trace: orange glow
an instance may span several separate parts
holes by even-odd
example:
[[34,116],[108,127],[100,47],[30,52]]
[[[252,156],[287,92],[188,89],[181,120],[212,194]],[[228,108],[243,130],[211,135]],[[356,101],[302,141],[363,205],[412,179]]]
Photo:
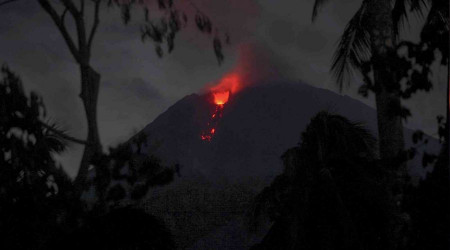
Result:
[[224,104],[216,104],[214,112],[213,112],[209,121],[207,124],[207,129],[201,133],[201,139],[204,141],[211,141],[216,131],[216,128],[222,116],[224,107]]
[[216,132],[216,128],[222,116],[223,112],[224,106],[229,100],[230,96],[238,91],[242,88],[241,79],[237,73],[231,73],[224,76],[219,82],[216,86],[210,88],[209,90],[213,97],[213,102],[215,105],[215,109],[211,116],[210,120],[207,125],[207,128],[201,134],[201,139],[204,141],[211,141]]
[[216,86],[212,87],[211,90],[213,93],[222,92],[231,92],[232,94],[237,92],[238,91],[242,88],[241,80],[238,74],[236,73],[231,73],[226,75],[225,75]]
[[228,101],[229,97],[229,91],[224,91],[226,92],[219,92],[213,93],[214,99],[214,103],[218,105],[222,105],[226,103]]

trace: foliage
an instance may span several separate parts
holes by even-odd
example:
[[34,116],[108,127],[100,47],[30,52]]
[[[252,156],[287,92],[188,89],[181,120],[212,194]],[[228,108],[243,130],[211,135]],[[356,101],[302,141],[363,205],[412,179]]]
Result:
[[98,205],[103,206],[109,204],[113,206],[120,205],[120,202],[138,202],[145,197],[151,187],[160,186],[170,183],[173,179],[175,174],[179,173],[179,165],[167,167],[163,165],[160,159],[154,156],[148,146],[147,137],[144,133],[140,133],[126,143],[120,144],[114,148],[110,148],[109,154],[105,154],[94,161],[95,169],[95,176],[93,179],[93,184],[95,188],[98,200]]
[[[423,167],[433,164],[432,171],[428,173],[425,179],[420,182],[418,186],[410,186],[407,191],[406,208],[411,215],[412,221],[409,244],[408,249],[416,250],[428,248],[439,250],[449,249],[450,244],[448,233],[450,230],[450,195],[450,180],[449,175],[450,171],[449,156],[449,134],[444,132],[449,130],[441,117],[438,121],[439,122],[440,140],[442,144],[442,148],[439,155],[425,154],[423,158]],[[418,142],[422,141],[422,132],[417,132],[415,138]]]
[[68,215],[67,206],[76,203],[71,200],[72,185],[70,180],[62,169],[53,159],[53,154],[62,152],[66,146],[65,141],[61,138],[61,134],[55,134],[54,126],[45,125],[44,121],[46,113],[42,98],[33,92],[29,95],[25,94],[21,80],[4,65],[1,70],[2,78],[0,82],[0,213],[0,233],[5,239],[2,244],[10,249],[39,249],[44,241],[50,237],[51,233],[56,231],[60,226],[59,222],[64,220]]
[[[396,0],[392,9],[392,19],[396,38],[398,37],[400,28],[404,27],[404,21],[408,19],[408,15],[414,13],[423,18],[427,7],[430,6],[420,37],[421,41],[417,43],[402,41],[395,45],[394,51],[388,51],[387,59],[383,62],[389,65],[390,73],[394,78],[394,83],[386,86],[390,92],[399,93],[400,97],[405,99],[409,98],[418,91],[430,91],[433,85],[431,81],[432,72],[431,67],[440,54],[441,65],[448,65],[448,36],[449,27],[448,18],[448,1],[444,0]],[[359,89],[359,93],[367,97],[370,91],[377,93],[380,88],[373,80],[373,65],[371,36],[369,31],[372,26],[372,16],[368,12],[373,0],[364,0],[358,10],[348,23],[345,29],[333,58],[332,71],[341,90],[344,83],[348,83],[354,70],[359,71],[362,75],[364,83]],[[328,2],[328,0],[316,0],[313,10],[313,22],[316,17],[321,6]],[[399,109],[392,109],[394,115],[399,115],[406,119],[410,114],[409,110],[403,107]]]
[[[129,240],[137,240],[133,249],[148,249],[149,244],[156,249],[172,249],[173,244],[169,233],[159,221],[139,210],[130,208],[110,211],[100,209],[104,200],[115,201],[126,198],[141,199],[150,187],[171,182],[176,169],[164,168],[156,157],[144,155],[139,147],[138,152],[125,144],[111,150],[110,155],[103,155],[96,163],[100,171],[94,181],[102,191],[95,210],[89,211],[79,199],[72,182],[59,164],[55,162],[52,156],[65,150],[69,136],[53,125],[47,125],[45,108],[42,98],[32,92],[29,96],[25,93],[20,79],[5,66],[1,68],[0,95],[0,234],[2,238],[2,246],[8,249],[59,249],[76,246],[67,243],[74,241],[74,237],[83,236],[77,241],[87,249],[92,241],[100,247],[110,244],[109,249],[129,249],[122,246],[129,244]],[[131,187],[130,197],[125,197],[125,190],[118,184],[109,189],[111,182],[123,180]],[[143,145],[145,138],[139,135],[132,145]],[[127,171],[121,171],[126,165]],[[95,234],[95,242],[91,237]],[[113,236],[114,241],[109,240]]]
[[382,249],[388,241],[387,229],[390,213],[389,199],[383,184],[386,180],[386,174],[375,161],[375,140],[371,134],[359,124],[353,123],[340,116],[321,112],[312,119],[302,136],[301,144],[297,147],[289,150],[283,156],[285,168],[284,172],[274,180],[270,187],[266,188],[257,198],[252,216],[253,222],[257,222],[262,212],[266,212],[274,223],[272,227],[261,244],[257,245],[254,249],[296,249],[300,247],[304,249]]
[[[165,45],[167,53],[171,53],[173,51],[175,44],[174,42],[177,35],[183,28],[187,27],[189,18],[189,13],[185,10],[180,9],[177,5],[177,1],[169,0],[156,0],[158,11],[163,14],[157,18],[151,18],[148,1],[142,0],[108,0],[107,4],[111,7],[115,6],[120,8],[122,20],[126,25],[130,22],[132,14],[132,7],[139,4],[143,11],[144,21],[140,28],[141,38],[143,42],[149,40],[153,42],[155,46],[155,51],[159,57],[163,57],[164,53],[163,45]],[[221,64],[224,58],[222,50],[223,39],[229,45],[229,36],[227,32],[221,32],[218,28],[214,26],[208,15],[203,12],[193,3],[189,1],[195,12],[193,19],[194,19],[197,30],[204,34],[213,37],[212,42],[214,52],[219,64]]]
[[443,145],[440,155],[436,159],[433,169],[424,180],[421,181],[417,187],[410,186],[407,193],[407,201],[406,206],[408,211],[411,215],[412,221],[412,229],[410,233],[410,239],[408,249],[416,250],[427,248],[440,250],[447,249],[450,245],[448,234],[450,230],[450,216],[449,212],[450,208],[449,155],[448,140],[446,140]]
[[[449,29],[447,17],[448,17],[448,1],[436,0],[430,1],[431,7],[420,36],[421,40],[417,43],[406,41],[402,41],[397,45],[396,50],[389,55],[389,63],[392,67],[391,74],[395,76],[395,80],[396,84],[389,86],[391,91],[396,91],[404,99],[408,99],[415,93],[419,91],[430,91],[433,85],[432,80],[432,64],[440,57],[440,64],[443,66],[448,65],[448,33]],[[371,62],[367,61],[361,64],[361,73],[363,74],[364,82],[359,91],[363,96],[367,96],[369,91],[377,92],[377,88],[372,81],[370,76],[373,72]],[[415,10],[423,14],[423,4],[418,3],[426,1],[412,1],[411,6],[411,10]],[[394,19],[398,22],[407,16],[406,10],[400,14],[397,7],[393,11]],[[412,114],[407,109],[403,108],[398,113],[405,119]],[[395,1],[399,6],[398,2],[405,2],[403,1]]]
[[[97,122],[97,105],[101,75],[93,69],[90,61],[92,45],[100,23],[103,4],[112,7],[119,7],[122,20],[126,25],[130,22],[132,15],[132,6],[138,5],[144,12],[144,23],[141,27],[141,37],[143,41],[150,40],[154,43],[157,55],[162,58],[164,51],[161,46],[166,43],[169,54],[174,48],[174,41],[177,33],[187,24],[188,18],[186,12],[179,9],[173,0],[158,0],[156,13],[162,16],[150,18],[149,1],[141,0],[97,0],[87,1],[81,0],[78,5],[72,0],[61,0],[62,13],[58,10],[57,5],[48,0],[37,0],[41,7],[51,18],[57,27],[76,62],[80,66],[81,80],[81,90],[80,97],[84,105],[88,126],[88,133],[80,166],[75,181],[76,190],[80,195],[86,186],[86,181],[89,170],[95,158],[101,158],[102,150]],[[195,10],[195,20],[197,28],[200,32],[213,36],[213,49],[220,65],[224,58],[222,51],[222,38],[229,44],[229,37],[226,33],[222,35],[217,28],[213,27],[212,23],[206,14],[199,10],[193,3],[189,2]],[[92,7],[92,25],[88,25],[86,16],[88,4]],[[71,17],[74,23],[73,30],[65,24],[67,15]],[[120,194],[120,189],[115,188],[116,193]],[[76,33],[76,40],[71,34]]]

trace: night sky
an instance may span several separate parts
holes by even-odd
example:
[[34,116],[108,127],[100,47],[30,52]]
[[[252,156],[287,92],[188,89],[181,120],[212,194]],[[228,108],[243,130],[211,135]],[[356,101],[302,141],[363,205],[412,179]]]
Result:
[[[196,31],[191,15],[188,25],[175,40],[175,51],[161,59],[157,56],[151,43],[142,43],[138,27],[142,24],[142,11],[136,8],[130,24],[126,26],[122,23],[119,9],[102,7],[101,21],[92,52],[92,66],[102,75],[98,113],[99,127],[104,148],[122,142],[141,129],[183,96],[193,93],[201,93],[208,84],[212,84],[239,64],[239,52],[245,47],[254,56],[245,58],[253,75],[261,74],[257,71],[266,67],[275,68],[284,79],[302,82],[339,92],[329,72],[332,55],[346,23],[359,6],[361,0],[340,0],[325,7],[315,23],[311,24],[312,0],[209,0],[192,0],[205,14],[209,15],[214,25],[222,31],[228,31],[231,37],[231,45],[224,47],[225,62],[219,67],[213,51],[211,38]],[[40,7],[36,1],[20,0],[0,7],[0,60],[21,76],[27,91],[36,91],[44,97],[50,119],[57,122],[74,137],[85,138],[85,120],[81,102],[78,97],[80,82],[78,66],[74,61],[59,32],[48,15]],[[434,74],[436,84],[432,92],[427,94],[419,94],[406,103],[413,115],[405,126],[415,129],[421,129],[433,136],[437,136],[436,115],[445,113],[447,68],[436,66]],[[81,146],[72,144],[61,160],[71,177],[75,175],[81,156]],[[343,93],[373,106],[373,96],[366,99],[356,93],[361,80],[355,77],[351,87],[344,89]],[[402,36],[417,41],[421,20],[413,17],[410,26]],[[186,12],[192,14],[194,10],[186,1],[181,1]],[[69,27],[74,26],[67,18]]]

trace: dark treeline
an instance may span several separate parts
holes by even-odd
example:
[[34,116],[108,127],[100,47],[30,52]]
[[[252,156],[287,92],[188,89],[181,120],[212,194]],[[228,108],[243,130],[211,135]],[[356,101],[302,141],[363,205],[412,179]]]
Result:
[[[73,139],[56,124],[50,123],[46,116],[45,106],[42,99],[36,93],[26,94],[18,77],[5,66],[1,69],[0,94],[0,150],[0,227],[1,245],[3,249],[89,249],[93,247],[97,249],[174,249],[174,244],[171,235],[164,225],[157,219],[138,208],[139,200],[143,198],[150,188],[168,183],[172,180],[178,168],[163,166],[157,158],[143,153],[139,150],[132,150],[130,144],[124,144],[110,150],[109,154],[104,154],[95,162],[97,171],[86,189],[95,188],[95,201],[88,204],[77,195],[74,183],[66,174],[63,169],[54,159],[54,154],[62,153],[66,149],[68,140]],[[127,198],[129,202],[124,206],[120,202]],[[135,145],[141,145],[139,138],[134,141]]]

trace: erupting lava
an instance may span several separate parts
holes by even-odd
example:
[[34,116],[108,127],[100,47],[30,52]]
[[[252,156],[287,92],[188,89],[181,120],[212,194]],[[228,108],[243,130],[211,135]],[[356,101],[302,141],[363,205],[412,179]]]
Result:
[[215,110],[212,114],[210,118],[210,120],[207,125],[207,130],[202,132],[201,137],[202,140],[207,141],[211,141],[211,140],[214,135],[216,131],[216,127],[219,121],[222,116],[224,105],[225,104],[217,104],[217,102],[215,102],[216,104]]
[[228,101],[229,97],[229,91],[224,91],[226,92],[219,92],[213,93],[214,99],[214,103],[217,105],[223,105]]
[[210,91],[213,97],[213,101],[215,108],[210,117],[210,119],[207,125],[207,129],[201,133],[201,139],[204,141],[211,141],[216,131],[216,128],[223,114],[224,106],[228,101],[230,97],[230,95],[234,93],[240,89],[240,80],[237,74],[231,74],[226,76],[221,80],[219,84],[211,88]]

